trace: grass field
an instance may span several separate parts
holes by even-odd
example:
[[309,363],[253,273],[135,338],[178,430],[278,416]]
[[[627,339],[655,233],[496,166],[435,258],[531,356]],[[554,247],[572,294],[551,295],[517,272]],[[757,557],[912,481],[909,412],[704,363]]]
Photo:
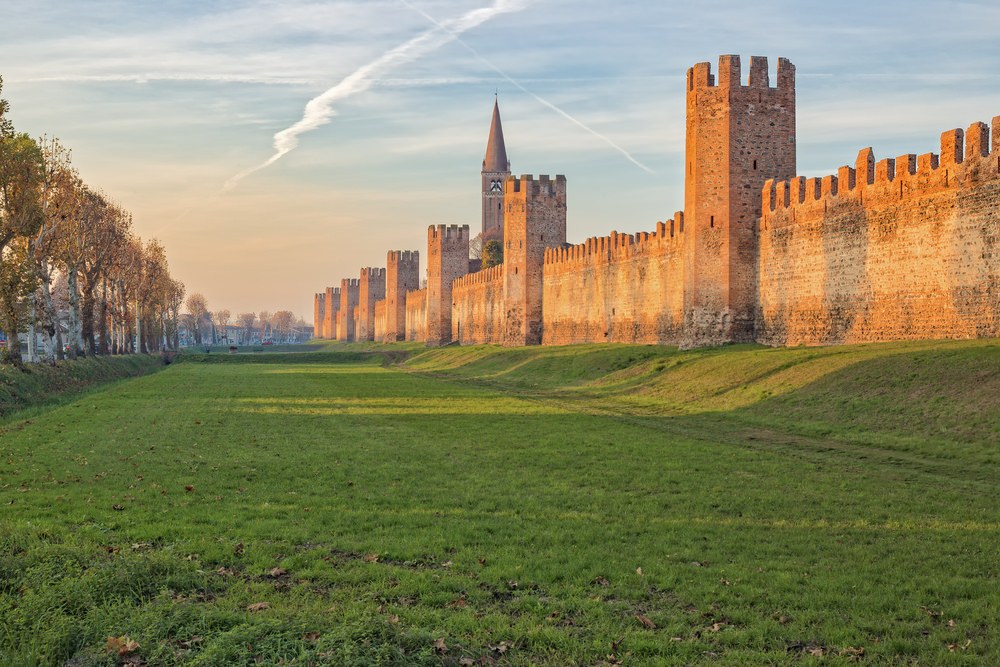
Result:
[[72,402],[0,423],[0,664],[134,665],[353,664],[549,665],[1000,664],[1000,347],[996,340],[774,350],[742,346],[685,352],[660,347],[600,346],[519,349],[338,346],[290,354],[189,355],[161,372],[82,395]]

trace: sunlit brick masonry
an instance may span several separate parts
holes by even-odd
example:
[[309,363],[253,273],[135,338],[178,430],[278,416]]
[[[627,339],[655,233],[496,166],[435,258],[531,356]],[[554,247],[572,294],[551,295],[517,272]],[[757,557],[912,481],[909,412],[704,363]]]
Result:
[[752,56],[745,85],[739,56],[721,56],[717,77],[708,62],[688,69],[684,209],[646,233],[613,233],[575,245],[566,244],[566,178],[512,176],[496,104],[482,170],[482,239],[503,239],[504,263],[481,271],[469,258],[470,226],[431,225],[428,229],[427,287],[419,290],[419,252],[389,251],[386,269],[362,269],[360,304],[358,279],[315,295],[315,335],[337,340],[422,341],[429,345],[493,343],[509,346],[595,342],[673,344],[685,347],[755,341],[770,345],[831,344],[908,339],[998,337],[1000,327],[1000,116],[940,135],[940,152],[876,160],[871,148],[862,149],[853,166],[841,166],[836,175],[807,179],[796,176],[795,68],[787,59],[778,59],[776,86],[770,86],[767,59]]

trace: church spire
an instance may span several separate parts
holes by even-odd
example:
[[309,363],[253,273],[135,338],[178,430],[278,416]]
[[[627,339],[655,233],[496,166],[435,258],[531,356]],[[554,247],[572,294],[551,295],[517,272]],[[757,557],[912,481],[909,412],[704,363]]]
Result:
[[499,173],[509,172],[509,163],[506,152],[498,104],[495,99],[489,136],[482,172]]

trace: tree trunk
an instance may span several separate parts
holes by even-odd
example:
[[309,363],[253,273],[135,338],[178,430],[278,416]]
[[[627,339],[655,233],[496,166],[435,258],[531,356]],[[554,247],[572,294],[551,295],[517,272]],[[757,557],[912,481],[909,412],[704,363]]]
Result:
[[29,315],[30,319],[28,329],[27,352],[29,362],[34,363],[38,362],[37,348],[36,321],[37,312],[34,298],[32,298]]
[[99,302],[99,332],[100,338],[99,351],[101,355],[108,355],[110,351],[108,340],[108,309],[107,286],[107,278],[102,280],[101,294]]
[[78,283],[78,275],[75,267],[70,267],[67,273],[67,278],[69,309],[69,328],[68,335],[69,353],[70,359],[77,359],[80,349],[80,317]]
[[87,356],[94,356],[96,352],[96,343],[94,335],[94,320],[95,302],[93,291],[89,289],[83,292],[82,297],[81,320],[81,334],[83,341],[85,351]]

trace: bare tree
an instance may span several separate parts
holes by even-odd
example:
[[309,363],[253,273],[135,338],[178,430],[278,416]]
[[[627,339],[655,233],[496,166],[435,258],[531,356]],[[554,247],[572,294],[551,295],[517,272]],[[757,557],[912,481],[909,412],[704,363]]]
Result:
[[271,324],[272,316],[269,311],[261,311],[258,315],[258,329],[260,334],[259,337],[262,342],[270,338],[271,332]]
[[237,316],[237,322],[240,332],[240,339],[243,344],[250,344],[256,320],[256,314],[252,312],[242,313]]
[[228,343],[228,325],[231,315],[230,311],[226,309],[215,311],[214,316],[215,324],[220,340],[225,338]]
[[192,317],[192,332],[194,336],[195,344],[200,345],[202,342],[202,335],[204,326],[204,322],[208,315],[207,302],[204,296],[199,293],[194,293],[188,297],[186,303],[187,309]]
[[273,314],[272,324],[275,337],[281,342],[288,342],[291,333],[295,318],[293,312],[286,310],[279,310]]

